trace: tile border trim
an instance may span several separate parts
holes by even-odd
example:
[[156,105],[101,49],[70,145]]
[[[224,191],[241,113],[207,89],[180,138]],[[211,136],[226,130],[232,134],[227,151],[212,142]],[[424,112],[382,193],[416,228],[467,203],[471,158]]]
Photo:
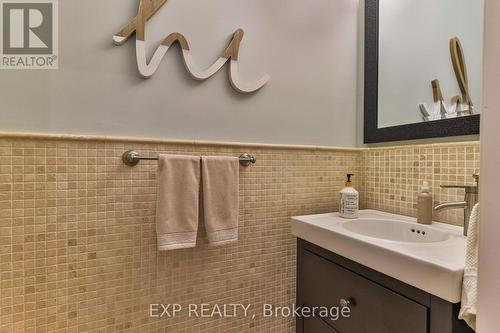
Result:
[[132,137],[110,136],[88,135],[59,134],[37,133],[15,132],[4,132],[0,131],[0,139],[19,139],[52,140],[67,140],[72,141],[95,142],[102,141],[113,142],[159,144],[173,144],[182,145],[205,146],[245,147],[264,148],[274,149],[297,150],[337,151],[354,152],[360,152],[364,150],[363,148],[351,147],[318,146],[314,145],[300,145],[276,144],[254,143],[230,142],[216,141],[190,140],[163,139],[157,138]]
[[16,132],[8,132],[0,131],[0,139],[55,140],[62,140],[88,142],[116,142],[146,144],[170,144],[200,146],[248,147],[273,149],[296,150],[336,151],[343,152],[362,152],[381,151],[401,149],[443,147],[479,145],[481,141],[475,140],[471,140],[455,142],[428,143],[409,145],[398,145],[378,147],[343,147],[311,145],[275,144],[234,142],[216,141],[168,139],[139,137],[108,136],[96,135],[85,135],[63,134]]

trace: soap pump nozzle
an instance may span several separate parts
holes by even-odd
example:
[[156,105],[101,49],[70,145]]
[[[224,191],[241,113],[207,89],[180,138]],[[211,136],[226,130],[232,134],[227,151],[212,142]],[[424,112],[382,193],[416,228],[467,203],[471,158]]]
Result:
[[352,186],[352,182],[351,178],[355,175],[351,173],[348,173],[347,176],[346,187],[350,187]]

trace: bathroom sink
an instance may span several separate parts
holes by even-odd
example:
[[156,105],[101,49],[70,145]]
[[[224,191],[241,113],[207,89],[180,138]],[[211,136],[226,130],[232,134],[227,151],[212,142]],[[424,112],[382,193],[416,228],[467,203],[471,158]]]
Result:
[[420,289],[453,303],[460,303],[462,282],[465,263],[465,244],[466,239],[462,234],[464,228],[435,222],[431,225],[421,225],[417,223],[415,218],[408,217],[371,210],[361,210],[358,219],[343,219],[336,213],[292,217],[292,235],[319,246]]
[[347,221],[342,224],[342,227],[354,233],[370,237],[392,241],[416,243],[432,243],[446,241],[451,237],[449,233],[426,226],[420,225],[415,226],[415,223],[399,220],[358,218],[354,220]]

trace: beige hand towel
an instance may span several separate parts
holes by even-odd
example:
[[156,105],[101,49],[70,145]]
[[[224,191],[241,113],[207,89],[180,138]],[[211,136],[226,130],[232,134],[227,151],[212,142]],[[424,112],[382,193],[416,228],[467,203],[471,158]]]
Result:
[[158,167],[158,190],[156,212],[156,229],[157,233],[158,251],[195,247],[199,217],[200,166],[200,157],[176,155],[160,155]]
[[461,307],[458,318],[466,321],[469,326],[475,330],[476,326],[477,302],[477,282],[478,277],[477,273],[478,267],[478,233],[480,220],[479,207],[478,203],[473,209],[471,214],[466,245],[466,261],[465,265],[463,283],[461,301]]
[[210,245],[223,245],[237,241],[238,237],[239,195],[239,159],[235,157],[202,157],[203,210],[204,214],[205,227]]

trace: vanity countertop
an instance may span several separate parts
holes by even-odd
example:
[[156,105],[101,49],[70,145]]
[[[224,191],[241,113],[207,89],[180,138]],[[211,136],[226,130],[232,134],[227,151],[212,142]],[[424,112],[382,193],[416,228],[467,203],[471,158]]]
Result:
[[334,213],[292,217],[292,234],[297,237],[319,246],[441,298],[452,303],[460,303],[465,257],[466,238],[462,234],[462,227],[454,226],[435,222],[431,225],[427,226],[417,224],[415,218],[403,216],[372,210],[361,210],[358,219],[345,219]]

